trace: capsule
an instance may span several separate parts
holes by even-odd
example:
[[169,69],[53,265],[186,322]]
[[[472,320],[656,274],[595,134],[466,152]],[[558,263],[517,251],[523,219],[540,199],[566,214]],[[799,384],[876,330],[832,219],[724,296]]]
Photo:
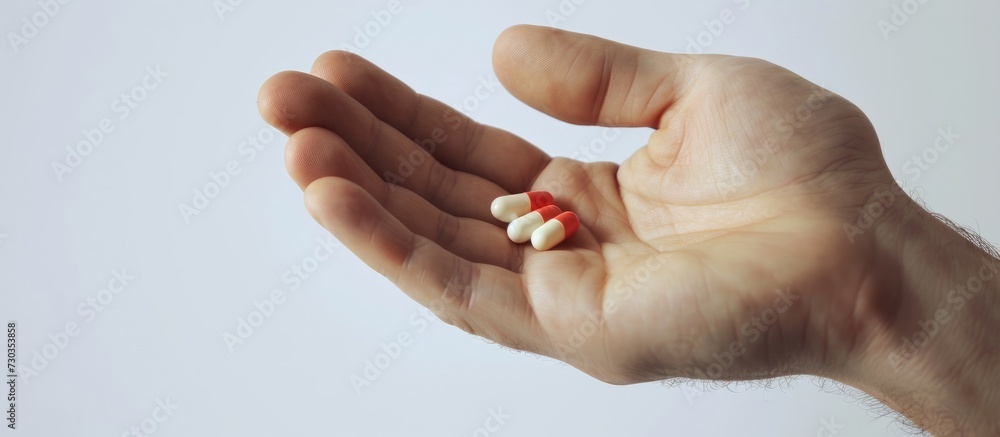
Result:
[[547,221],[552,219],[562,212],[556,205],[550,205],[538,209],[520,217],[510,223],[507,228],[507,233],[510,239],[516,243],[523,243],[529,241],[533,232],[541,226]]
[[560,214],[552,219],[547,221],[532,233],[531,238],[531,242],[534,248],[540,251],[548,250],[567,239],[575,233],[579,226],[579,218],[575,213],[568,211]]
[[534,191],[498,197],[491,203],[491,211],[494,217],[504,222],[509,223],[530,212],[545,206],[552,205],[554,202],[553,196],[549,193],[545,191]]

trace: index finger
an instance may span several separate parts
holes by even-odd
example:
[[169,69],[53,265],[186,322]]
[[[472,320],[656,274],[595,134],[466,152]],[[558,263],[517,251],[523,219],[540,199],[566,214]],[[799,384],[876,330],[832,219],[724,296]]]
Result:
[[527,191],[535,178],[552,159],[541,150],[513,134],[490,126],[480,124],[442,102],[418,93],[401,81],[360,56],[344,51],[330,51],[315,60],[311,73],[332,83],[366,107],[374,115],[428,150],[434,150],[433,156],[441,163],[453,169],[482,177],[513,193]]

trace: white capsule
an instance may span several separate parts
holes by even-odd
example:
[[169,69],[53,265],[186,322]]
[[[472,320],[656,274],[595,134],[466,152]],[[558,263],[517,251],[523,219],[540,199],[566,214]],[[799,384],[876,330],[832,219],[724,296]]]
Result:
[[558,215],[562,212],[556,205],[550,205],[538,209],[520,217],[508,224],[507,233],[510,239],[516,243],[523,243],[530,240],[533,232],[547,221]]
[[550,193],[543,191],[533,191],[531,192],[521,193],[498,197],[491,203],[491,212],[495,218],[508,223],[541,207],[553,204],[553,197]]
[[540,251],[546,251],[557,245],[567,239],[575,233],[579,226],[579,219],[575,213],[567,211],[546,222],[532,233],[531,238],[531,242],[534,248]]

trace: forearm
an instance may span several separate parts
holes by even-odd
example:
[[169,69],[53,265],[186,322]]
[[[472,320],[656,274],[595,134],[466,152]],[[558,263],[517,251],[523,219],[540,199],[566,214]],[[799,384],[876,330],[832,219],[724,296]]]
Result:
[[1000,435],[1000,368],[997,364],[1000,354],[1000,261],[987,251],[985,243],[968,238],[913,203],[898,206],[875,231],[876,247],[888,254],[879,268],[881,276],[877,282],[882,286],[895,288],[887,295],[896,297],[886,305],[890,310],[883,325],[872,330],[857,369],[854,383],[909,418],[925,430],[936,435]]

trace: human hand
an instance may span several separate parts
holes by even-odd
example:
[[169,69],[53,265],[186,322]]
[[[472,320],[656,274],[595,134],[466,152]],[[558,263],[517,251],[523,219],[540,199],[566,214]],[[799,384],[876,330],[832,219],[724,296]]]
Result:
[[[899,192],[883,159],[874,129],[858,107],[782,68],[761,60],[723,56],[683,56],[643,50],[584,35],[520,25],[503,32],[493,51],[498,78],[515,97],[552,116],[574,124],[654,128],[648,142],[620,165],[552,158],[511,133],[475,123],[433,99],[421,95],[358,56],[332,51],[317,59],[311,74],[280,72],[264,85],[259,102],[263,118],[290,136],[285,157],[290,175],[304,191],[309,212],[361,259],[448,323],[507,346],[558,358],[603,381],[620,384],[676,377],[746,379],[805,373],[856,381],[869,365],[870,350],[898,314],[894,303],[906,298],[896,276],[886,274],[884,226],[910,215],[909,199]],[[547,253],[511,243],[489,210],[491,200],[501,195],[539,189],[551,191],[560,206],[578,213],[582,224],[576,235]],[[865,208],[887,193],[896,197],[873,226],[851,227]]]

